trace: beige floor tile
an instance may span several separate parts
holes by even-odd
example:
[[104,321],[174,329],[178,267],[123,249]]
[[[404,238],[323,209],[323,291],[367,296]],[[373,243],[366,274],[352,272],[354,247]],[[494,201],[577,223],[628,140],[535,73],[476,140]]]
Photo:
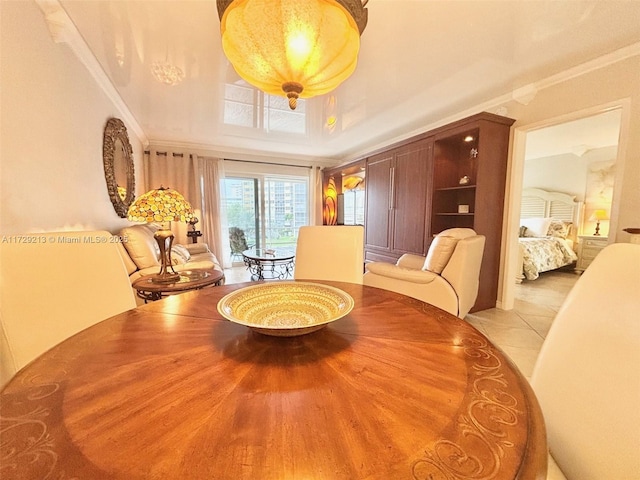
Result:
[[525,322],[531,326],[542,338],[546,338],[548,332],[553,322],[555,316],[541,316],[535,315],[521,314],[521,316]]
[[543,341],[542,337],[530,327],[524,328],[518,328],[490,325],[485,325],[486,331],[491,341],[502,347],[517,347],[522,348],[537,349],[541,348]]
[[553,316],[555,315],[555,310],[554,310],[539,300],[524,300],[520,298],[516,298],[514,304],[514,308],[513,312],[532,315]]
[[486,326],[492,325],[495,326],[522,328],[530,328],[528,324],[519,316],[516,310],[505,311],[494,308],[473,313],[466,316],[483,323],[482,324]]
[[538,349],[521,348],[509,346],[501,347],[504,352],[518,368],[523,375],[528,379],[530,379],[536,362],[539,351]]
[[487,333],[484,327],[482,320],[472,314],[468,314],[465,318],[464,320],[470,324],[486,336],[488,334]]

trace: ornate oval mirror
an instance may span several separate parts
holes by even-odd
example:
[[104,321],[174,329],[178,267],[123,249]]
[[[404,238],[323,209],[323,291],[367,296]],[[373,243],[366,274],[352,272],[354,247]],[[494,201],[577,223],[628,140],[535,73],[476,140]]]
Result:
[[105,128],[103,142],[103,160],[105,175],[109,196],[116,212],[121,218],[126,218],[128,209],[134,199],[135,193],[135,179],[132,149],[125,125],[120,119],[110,118]]

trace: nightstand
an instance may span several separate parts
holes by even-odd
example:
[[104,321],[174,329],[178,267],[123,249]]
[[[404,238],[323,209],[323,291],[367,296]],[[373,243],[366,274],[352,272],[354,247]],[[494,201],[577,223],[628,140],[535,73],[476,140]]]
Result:
[[599,252],[608,245],[608,237],[600,236],[578,236],[579,240],[577,252],[578,258],[576,266],[576,271],[583,271],[588,267]]

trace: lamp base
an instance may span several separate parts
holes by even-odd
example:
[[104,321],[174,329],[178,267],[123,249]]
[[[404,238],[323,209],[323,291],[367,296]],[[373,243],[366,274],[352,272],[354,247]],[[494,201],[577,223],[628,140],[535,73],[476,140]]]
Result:
[[154,274],[149,276],[152,283],[168,284],[177,282],[180,278],[180,275],[177,273],[167,273],[165,274]]
[[601,235],[599,231],[600,229],[600,222],[598,221],[597,220],[595,232],[593,235],[594,236],[599,236]]
[[161,267],[159,273],[151,276],[151,281],[154,283],[174,283],[180,279],[180,275],[173,269],[171,258],[171,249],[174,237],[173,232],[169,229],[160,229],[155,232],[154,237],[158,244],[160,251],[160,257]]

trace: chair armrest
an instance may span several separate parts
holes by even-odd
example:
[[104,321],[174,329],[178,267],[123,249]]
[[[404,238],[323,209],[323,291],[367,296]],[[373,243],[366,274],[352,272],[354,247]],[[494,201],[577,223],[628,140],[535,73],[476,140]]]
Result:
[[427,284],[433,282],[433,280],[440,276],[435,273],[418,269],[412,269],[400,267],[389,263],[381,262],[374,262],[366,264],[367,271],[384,277],[407,281],[413,283]]
[[193,243],[191,244],[183,244],[183,246],[187,248],[187,249],[191,255],[205,253],[209,253],[210,251],[207,243]]
[[425,257],[419,255],[411,254],[403,254],[398,260],[396,264],[399,267],[417,270],[422,270],[425,261]]

